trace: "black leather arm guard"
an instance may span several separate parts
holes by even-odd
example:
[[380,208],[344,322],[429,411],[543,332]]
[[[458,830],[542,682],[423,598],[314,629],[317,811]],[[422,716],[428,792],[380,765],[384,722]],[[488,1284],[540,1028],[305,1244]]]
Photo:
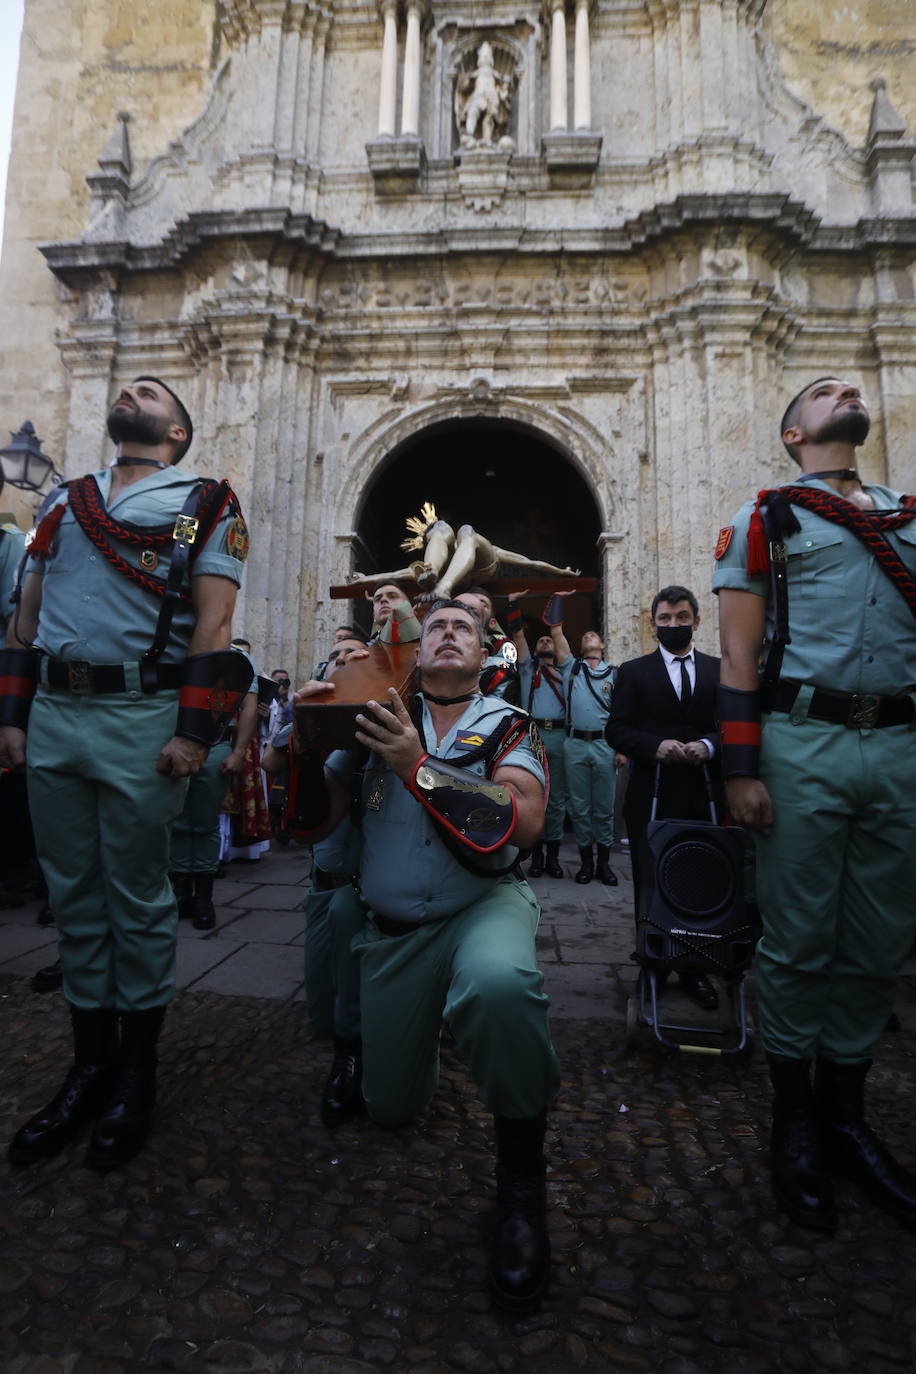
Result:
[[10,726],[26,730],[32,700],[37,689],[39,678],[40,654],[36,648],[0,648],[0,726]]
[[520,608],[516,602],[509,601],[507,609],[504,618],[507,631],[510,637],[514,637],[518,633],[522,631],[524,627],[524,620],[522,612]]
[[722,759],[722,774],[726,779],[738,776],[760,777],[762,694],[760,690],[745,690],[720,684],[717,693]]
[[564,604],[565,598],[559,594],[553,594],[547,602],[542,613],[542,622],[549,628],[561,626],[564,618]]
[[254,676],[251,665],[244,655],[233,649],[189,656],[185,662],[184,680],[180,690],[176,735],[197,741],[210,748],[222,739],[225,727],[230,723],[242,698],[251,686]]
[[411,793],[452,836],[478,853],[491,853],[509,841],[517,825],[517,807],[515,797],[511,790],[470,771],[426,753],[420,760],[406,786]]
[[285,827],[299,842],[308,842],[313,834],[322,828],[330,812],[330,794],[324,770],[324,755],[321,751],[313,749],[297,752],[294,746],[290,748],[287,808],[285,818]]

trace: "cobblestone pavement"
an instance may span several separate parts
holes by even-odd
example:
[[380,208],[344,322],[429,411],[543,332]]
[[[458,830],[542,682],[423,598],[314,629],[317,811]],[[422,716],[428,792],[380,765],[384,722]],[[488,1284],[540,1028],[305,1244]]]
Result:
[[[841,1370],[880,1374],[916,1365],[916,1238],[870,1208],[852,1186],[838,1185],[843,1224],[833,1237],[802,1231],[774,1210],[766,1177],[767,1096],[763,1063],[664,1052],[645,1031],[630,1056],[623,1049],[621,1015],[629,982],[628,884],[614,890],[544,882],[543,956],[558,1013],[553,1026],[564,1082],[548,1131],[550,1224],[554,1247],[553,1285],[540,1313],[520,1322],[489,1309],[484,1262],[493,1201],[491,1124],[450,1044],[444,1044],[442,1084],[428,1115],[411,1128],[389,1134],[363,1119],[332,1134],[321,1125],[316,1104],[330,1055],[307,1029],[301,1003],[301,930],[292,934],[304,871],[302,856],[270,855],[255,882],[236,865],[220,885],[221,926],[211,937],[182,936],[182,991],[169,1014],[161,1048],[161,1093],[156,1127],[147,1147],[125,1170],[102,1177],[82,1166],[82,1141],[54,1160],[22,1171],[1,1163],[0,1364],[5,1374],[119,1374],[150,1369],[331,1374],[365,1371],[662,1371],[666,1374]],[[0,913],[0,1023],[7,1054],[0,1103],[1,1139],[49,1096],[70,1056],[67,1019],[61,998],[32,994],[23,964],[46,963],[53,947],[27,911]],[[910,964],[900,988],[901,1033],[884,1037],[873,1075],[873,1119],[905,1163],[914,1166],[912,1111],[916,1048],[916,990]],[[285,967],[290,985],[272,995],[243,995],[242,969],[227,970],[244,948],[254,983]],[[288,907],[246,905],[257,887],[267,897],[288,886]],[[194,965],[189,950],[215,944],[216,952]],[[290,917],[285,942],[273,922],[278,912]],[[273,951],[258,972],[261,942]],[[212,986],[221,968],[228,985]]]

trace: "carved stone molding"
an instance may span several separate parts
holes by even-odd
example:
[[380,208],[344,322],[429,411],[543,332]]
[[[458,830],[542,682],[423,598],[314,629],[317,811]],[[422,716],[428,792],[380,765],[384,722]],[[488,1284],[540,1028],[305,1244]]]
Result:
[[417,189],[426,163],[424,144],[420,138],[408,135],[395,138],[380,137],[365,144],[369,167],[373,177],[377,194],[400,195]]
[[459,185],[465,202],[474,212],[487,213],[500,204],[507,188],[512,151],[507,150],[484,148],[480,149],[461,149],[456,155]]
[[590,130],[552,131],[545,134],[542,140],[542,147],[551,183],[556,189],[578,189],[590,186],[593,182],[599,159],[603,139],[601,134]]

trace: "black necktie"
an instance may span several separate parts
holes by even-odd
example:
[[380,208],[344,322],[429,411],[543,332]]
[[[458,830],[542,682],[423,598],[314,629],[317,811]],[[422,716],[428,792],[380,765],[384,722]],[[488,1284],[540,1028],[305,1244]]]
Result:
[[680,698],[682,706],[686,706],[690,703],[692,692],[690,681],[687,669],[687,657],[679,659],[681,684]]

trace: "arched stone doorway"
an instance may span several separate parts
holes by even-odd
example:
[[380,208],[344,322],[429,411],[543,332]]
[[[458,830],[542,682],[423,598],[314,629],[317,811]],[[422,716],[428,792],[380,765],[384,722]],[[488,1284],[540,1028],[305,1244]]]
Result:
[[[499,546],[562,566],[568,565],[599,581],[595,595],[581,593],[571,598],[566,624],[574,650],[584,629],[603,626],[602,560],[598,541],[602,526],[601,514],[587,482],[576,465],[542,435],[515,422],[481,418],[449,419],[429,426],[401,443],[387,456],[364,495],[356,522],[356,571],[368,574],[404,566],[410,559],[400,548],[407,517],[418,514],[424,501],[433,502],[439,515],[455,527],[469,522]],[[522,603],[528,630],[537,633],[543,596]],[[506,605],[497,596],[496,615]],[[366,611],[356,611],[364,622]]]

